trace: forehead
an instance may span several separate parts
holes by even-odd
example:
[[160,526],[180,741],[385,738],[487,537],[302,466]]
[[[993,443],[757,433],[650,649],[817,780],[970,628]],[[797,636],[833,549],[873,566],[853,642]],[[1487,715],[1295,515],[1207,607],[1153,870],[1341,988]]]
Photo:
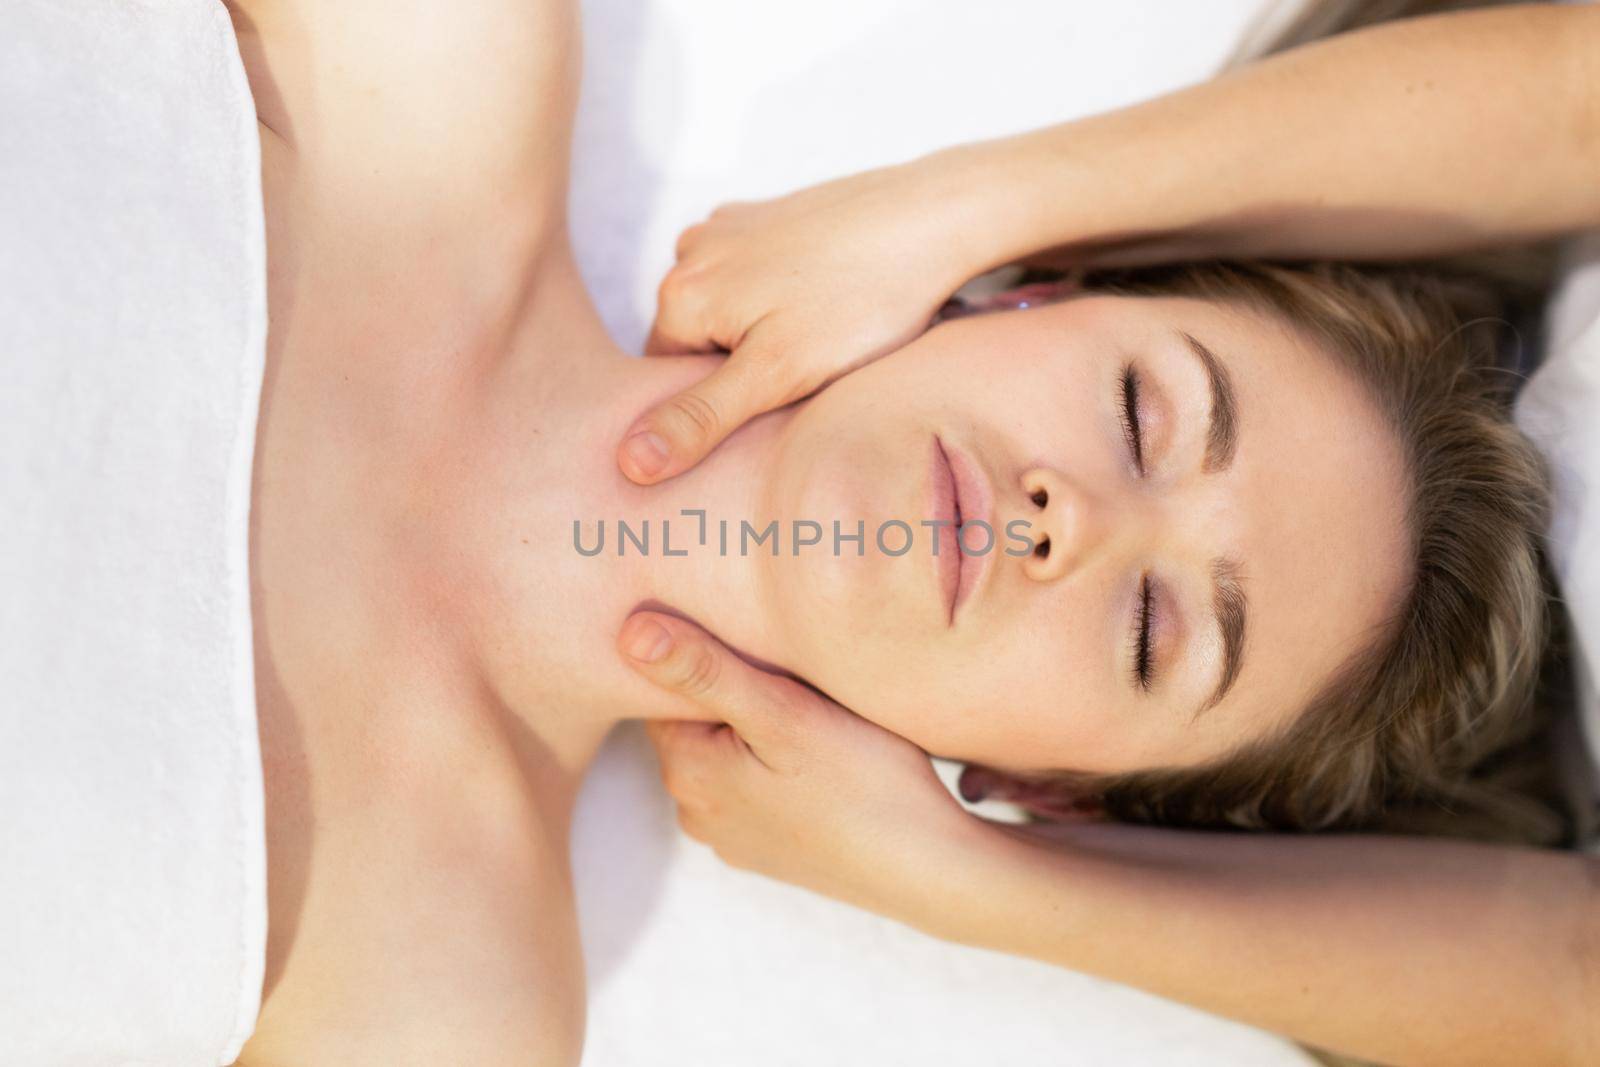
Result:
[[1228,369],[1237,399],[1240,445],[1231,469],[1219,475],[1218,512],[1208,526],[1227,544],[1219,547],[1243,561],[1251,611],[1242,672],[1234,691],[1215,714],[1267,724],[1303,706],[1350,654],[1371,641],[1392,618],[1411,577],[1408,474],[1399,438],[1366,387],[1337,355],[1273,315],[1246,307],[1177,299],[1152,301],[1148,310],[1203,339]]

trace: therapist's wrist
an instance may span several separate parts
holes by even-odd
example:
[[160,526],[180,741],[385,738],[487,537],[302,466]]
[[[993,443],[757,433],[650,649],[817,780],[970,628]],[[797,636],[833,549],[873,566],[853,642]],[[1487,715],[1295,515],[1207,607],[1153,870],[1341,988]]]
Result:
[[1043,261],[1064,267],[1124,266],[1204,255],[1219,241],[1218,223],[1230,210],[1229,185],[1197,165],[1194,153],[1173,142],[1167,109],[1141,105],[1042,130],[946,150],[928,159],[936,160],[958,218],[972,229],[963,242],[971,275],[1020,261]]
[[1016,261],[1029,249],[1032,211],[1014,201],[1026,176],[1018,172],[1024,164],[1007,142],[992,141],[960,145],[943,149],[903,165],[902,175],[916,198],[927,206],[930,220],[936,222],[937,232],[928,249],[941,282],[954,288],[976,276]]
[[1131,247],[1141,257],[1144,246],[1165,243],[1173,229],[1194,219],[1190,201],[1165,185],[1172,175],[1157,172],[1165,165],[1150,157],[1157,149],[1130,141],[1135,132],[1119,113],[1016,136],[949,147],[903,165],[897,173],[908,199],[923,206],[932,225],[926,233],[926,256],[939,281],[953,287],[985,272],[1022,261],[1038,261],[1045,251],[1049,262],[1065,267],[1115,264]]
[[1063,919],[1073,906],[1064,869],[1072,864],[1071,850],[1023,838],[1004,826],[961,811],[941,825],[934,836],[941,860],[936,877],[919,886],[899,917],[921,931],[939,939],[1003,952],[1029,954],[1019,943],[1019,918],[1044,904]]

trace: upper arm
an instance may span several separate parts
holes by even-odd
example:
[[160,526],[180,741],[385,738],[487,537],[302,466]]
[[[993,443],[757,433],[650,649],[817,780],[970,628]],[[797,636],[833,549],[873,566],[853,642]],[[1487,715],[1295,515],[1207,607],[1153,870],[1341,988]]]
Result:
[[1600,225],[1600,177],[1600,3],[1586,5],[1569,13],[1579,18],[1569,39],[1572,47],[1572,84],[1576,99],[1576,134],[1580,148],[1580,157],[1589,164],[1584,168],[1596,192],[1594,224]]
[[230,4],[263,124],[279,135],[293,158],[299,187],[320,204],[381,219],[406,218],[414,228],[421,214],[451,226],[503,223],[508,206],[546,213],[559,211],[564,192],[579,62],[576,7],[564,0],[236,0]]

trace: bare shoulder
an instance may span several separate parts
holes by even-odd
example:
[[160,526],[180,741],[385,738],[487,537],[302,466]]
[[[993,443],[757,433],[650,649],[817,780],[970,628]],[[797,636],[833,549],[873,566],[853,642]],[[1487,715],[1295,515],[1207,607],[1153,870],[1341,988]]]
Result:
[[490,857],[438,847],[404,865],[368,856],[359,866],[360,885],[343,884],[327,895],[311,889],[292,957],[238,1063],[243,1067],[328,1064],[343,1067],[396,1067],[464,1063],[518,1067],[577,1067],[586,1019],[582,961],[564,872],[556,868],[527,877],[507,872],[508,856]]
[[565,795],[545,795],[487,732],[429,725],[386,732],[390,740],[375,744],[369,731],[348,745],[312,743],[316,771],[314,839],[289,940],[268,963],[279,973],[262,1006],[257,1028],[238,1062],[242,1067],[479,1064],[512,1067],[577,1067],[586,1019],[584,978],[564,829]]
[[262,124],[289,151],[319,206],[378,219],[404,218],[412,229],[429,218],[456,228],[509,224],[511,213],[560,208],[579,67],[576,8],[566,0],[348,0],[333,4],[308,0],[228,0]]

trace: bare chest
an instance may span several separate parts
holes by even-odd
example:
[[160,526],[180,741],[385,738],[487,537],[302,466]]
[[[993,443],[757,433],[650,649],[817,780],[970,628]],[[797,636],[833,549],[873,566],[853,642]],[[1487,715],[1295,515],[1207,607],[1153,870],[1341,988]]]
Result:
[[[268,973],[258,1028],[240,1061],[244,1064],[576,1063],[583,1025],[583,968],[577,936],[566,835],[568,799],[563,783],[548,788],[516,750],[516,742],[488,726],[443,728],[420,721],[391,730],[387,742],[354,727],[338,730],[310,722],[299,739],[278,736],[265,757],[268,810],[269,892]],[[276,706],[263,707],[263,736],[318,714]],[[340,715],[399,715],[392,709],[340,708]]]

